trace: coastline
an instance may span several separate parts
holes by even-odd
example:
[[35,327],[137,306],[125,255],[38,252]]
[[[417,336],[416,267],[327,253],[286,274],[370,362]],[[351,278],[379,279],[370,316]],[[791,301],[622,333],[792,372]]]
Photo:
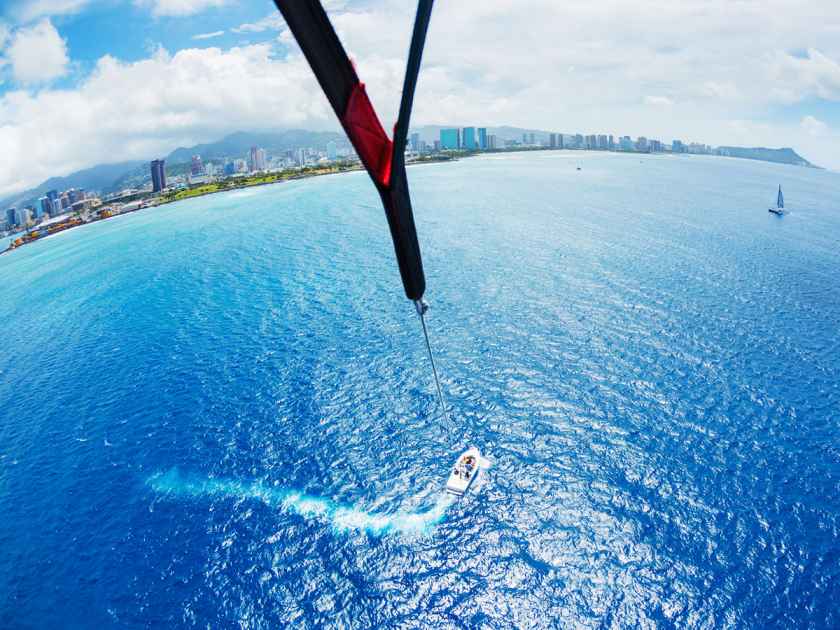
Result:
[[[38,233],[37,226],[30,231],[10,238],[9,246],[0,252],[0,256],[14,251],[32,243],[44,240],[52,236],[95,223],[123,216],[151,208],[155,208],[177,202],[215,194],[312,178],[322,176],[364,171],[362,164],[349,166],[330,167],[309,172],[290,174],[286,171],[278,173],[275,177],[269,176],[260,177],[258,181],[245,179],[242,183],[230,185],[218,185],[232,182],[222,182],[176,192],[172,194],[155,198],[148,203],[119,213],[96,217],[86,221],[79,219],[64,227],[35,238],[23,240],[25,235],[33,232]],[[454,157],[441,157],[411,162],[406,166],[454,161]]]
[[[229,179],[171,192],[165,195],[149,199],[148,203],[114,214],[84,220],[78,215],[69,220],[67,224],[46,234],[26,239],[27,234],[38,233],[38,226],[33,227],[27,232],[9,237],[9,246],[0,251],[0,257],[24,246],[62,232],[93,223],[176,202],[214,194],[323,176],[352,172],[364,171],[363,165],[357,163],[350,165],[336,165],[320,168],[315,166],[311,171],[302,172],[290,170],[242,178],[239,182]],[[582,149],[554,149],[550,147],[527,147],[515,149],[495,149],[483,151],[460,151],[447,154],[440,154],[407,163],[407,167],[425,164],[453,162],[463,158],[500,154],[526,153],[542,151],[565,150],[574,153]],[[713,157],[726,157],[730,159],[757,161],[766,163],[824,170],[814,164],[804,165],[733,155]],[[627,154],[652,155],[648,152],[633,150],[629,151],[610,151],[610,153]],[[690,157],[694,154],[680,154],[676,157]]]

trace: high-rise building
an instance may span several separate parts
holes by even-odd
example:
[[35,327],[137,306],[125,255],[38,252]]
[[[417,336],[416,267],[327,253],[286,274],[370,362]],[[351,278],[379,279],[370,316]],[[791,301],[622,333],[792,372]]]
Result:
[[478,128],[478,145],[481,150],[485,150],[488,148],[487,143],[487,128]]
[[31,219],[31,217],[29,209],[25,207],[18,211],[18,225],[24,227],[28,225]]
[[456,150],[460,149],[460,138],[459,129],[456,128],[440,129],[440,148],[444,150]]
[[563,150],[564,146],[564,136],[561,132],[559,135],[558,133],[558,148]]
[[191,169],[190,174],[193,176],[201,176],[205,174],[203,163],[200,155],[193,155],[191,159]]
[[6,210],[6,224],[10,227],[14,226],[18,224],[17,213],[16,208],[13,207]]
[[52,200],[52,210],[50,213],[51,217],[57,216],[61,214],[63,209],[60,197]]
[[230,175],[234,175],[236,171],[234,162],[233,161],[229,161],[225,164],[224,169],[224,174],[230,176]]
[[634,144],[629,136],[623,136],[620,141],[620,146],[623,151],[632,151],[634,148]]
[[418,152],[420,149],[420,134],[416,132],[411,134],[410,135],[410,144],[409,142],[410,147],[413,152]]
[[615,142],[614,137],[611,133],[608,138],[608,147],[611,151],[615,149]]
[[49,198],[45,196],[39,199],[39,203],[42,215],[50,215],[52,210],[52,206]]
[[643,152],[648,152],[648,142],[646,137],[638,137],[636,144],[636,150]]
[[584,140],[583,135],[579,134],[575,134],[574,139],[575,147],[579,149],[584,147]]
[[250,148],[248,162],[249,171],[252,172],[262,171],[266,170],[266,153],[264,149],[255,146]]
[[558,147],[557,146],[557,134],[555,133],[550,133],[549,138],[549,147],[553,149]]
[[524,145],[528,144],[528,137],[527,133],[523,133],[522,136],[522,144]]
[[476,136],[475,127],[464,127],[462,133],[462,145],[465,150],[476,150],[477,148]]
[[162,192],[166,187],[165,160],[161,159],[155,159],[150,164],[153,188],[153,192]]
[[487,136],[487,144],[486,148],[489,150],[495,150],[497,147],[497,137],[494,133]]
[[608,139],[607,135],[602,134],[598,136],[598,148],[601,150],[607,150],[609,147]]
[[337,158],[337,144],[333,141],[329,141],[326,146],[327,159],[334,160]]
[[676,139],[672,141],[672,153],[684,153],[685,149],[683,142]]

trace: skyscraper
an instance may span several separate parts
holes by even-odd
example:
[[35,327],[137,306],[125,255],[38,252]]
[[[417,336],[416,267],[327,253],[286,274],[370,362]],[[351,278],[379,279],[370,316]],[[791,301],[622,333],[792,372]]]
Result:
[[549,147],[553,149],[553,148],[557,148],[557,134],[555,133],[550,133],[549,140]]
[[477,150],[475,127],[466,127],[463,129],[462,140],[462,144],[464,149],[469,150]]
[[333,141],[329,141],[326,146],[327,159],[334,160],[337,158],[337,144]]
[[420,149],[420,134],[416,132],[410,135],[410,147],[413,152],[418,152]]
[[487,128],[478,128],[478,143],[480,150],[484,150],[488,148],[487,143]]
[[13,207],[6,210],[6,222],[9,227],[15,226],[18,222],[17,219],[17,215],[16,208]]
[[266,154],[264,149],[255,146],[250,148],[248,163],[250,172],[262,171],[266,169]]
[[44,196],[39,199],[39,202],[42,214],[50,215],[52,210],[52,206],[50,201],[48,197]]
[[451,128],[449,129],[440,129],[440,148],[444,150],[456,150],[460,148],[459,128]]
[[160,192],[166,188],[165,160],[161,159],[155,159],[150,164],[153,188],[153,192]]
[[201,176],[205,174],[202,160],[200,155],[193,155],[191,159],[191,170],[190,172],[192,176]]

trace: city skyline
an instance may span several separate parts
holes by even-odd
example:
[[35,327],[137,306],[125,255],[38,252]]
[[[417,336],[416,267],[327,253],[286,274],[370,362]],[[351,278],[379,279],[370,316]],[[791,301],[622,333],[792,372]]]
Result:
[[[8,207],[0,218],[0,228],[34,229],[44,221],[99,208],[109,216],[121,213],[117,208],[102,205],[121,198],[136,200],[137,195],[159,194],[187,189],[247,175],[272,174],[298,169],[328,167],[332,164],[358,164],[358,157],[348,143],[328,140],[323,149],[303,146],[269,154],[264,147],[251,145],[244,157],[227,155],[206,160],[198,153],[193,153],[188,163],[176,163],[176,170],[187,167],[183,174],[167,174],[165,158],[152,159],[148,164],[148,176],[145,185],[104,195],[101,190],[87,191],[80,187],[72,187],[59,193],[56,189],[48,190],[34,203]],[[412,159],[445,155],[449,153],[468,154],[485,151],[550,150],[583,150],[649,153],[695,154],[740,157],[805,166],[814,166],[793,152],[780,155],[778,150],[770,150],[769,154],[755,153],[756,149],[733,147],[715,147],[702,143],[672,139],[670,143],[655,138],[622,136],[614,134],[587,134],[521,130],[521,140],[510,137],[514,130],[508,127],[506,137],[497,137],[496,133],[488,133],[488,127],[466,126],[462,127],[441,127],[437,129],[438,140],[428,141],[422,137],[424,131],[427,138],[434,127],[411,128],[406,153]],[[491,131],[502,131],[491,127]]]
[[[607,125],[649,137],[693,137],[714,145],[794,147],[809,159],[829,168],[840,169],[840,155],[835,149],[840,128],[840,42],[830,35],[840,27],[839,12],[816,0],[796,8],[780,4],[771,8],[725,2],[621,5],[558,4],[540,0],[526,12],[503,2],[487,2],[478,7],[442,2],[433,20],[416,99],[414,124],[444,124],[453,120],[481,120],[488,126],[507,124],[544,128],[563,127],[595,132]],[[7,150],[0,159],[0,198],[32,186],[56,173],[67,173],[103,162],[148,159],[171,146],[191,146],[239,129],[338,129],[315,82],[276,11],[260,2],[144,0],[128,3],[101,3],[79,0],[56,3],[16,0],[0,8],[0,139]],[[392,125],[401,85],[392,72],[403,64],[405,38],[413,16],[401,2],[375,0],[361,3],[329,2],[327,6],[388,129]],[[113,23],[135,23],[138,28],[115,32]]]

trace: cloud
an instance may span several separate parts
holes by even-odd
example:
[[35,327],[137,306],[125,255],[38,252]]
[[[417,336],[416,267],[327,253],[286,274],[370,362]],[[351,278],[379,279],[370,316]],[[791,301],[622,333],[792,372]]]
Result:
[[88,4],[89,0],[28,0],[19,4],[14,12],[15,18],[21,23],[27,23],[42,17],[70,14],[78,12]]
[[660,107],[669,107],[674,105],[673,100],[665,96],[647,95],[644,99],[644,104]]
[[828,133],[829,129],[827,124],[811,115],[806,115],[800,120],[800,125],[805,132],[811,136],[817,137],[826,135]]
[[199,34],[192,36],[192,40],[203,40],[215,38],[221,36],[225,34],[225,30],[216,31],[207,33]]
[[833,101],[840,101],[840,64],[817,48],[810,48],[803,54],[781,53],[777,55],[774,65],[774,70],[777,82],[773,90],[773,95],[782,102],[793,103],[801,101],[811,97],[816,97]]
[[[187,146],[220,137],[234,130],[263,130],[289,127],[336,128],[331,111],[304,59],[276,60],[268,43],[227,50],[213,48],[182,50],[173,55],[161,48],[150,58],[126,64],[108,55],[99,60],[93,73],[74,89],[45,89],[35,93],[19,89],[0,95],[0,147],[0,196],[32,186],[51,176],[64,174],[105,161],[148,158],[167,153],[176,146]],[[20,161],[25,155],[27,167],[20,169]]]
[[19,29],[14,32],[7,50],[6,55],[11,66],[14,79],[22,84],[33,84],[46,82],[62,76],[66,73],[69,60],[65,43],[49,19],[44,19],[33,26]]
[[8,26],[4,22],[0,22],[0,51],[1,53],[7,41],[8,41],[10,34],[10,30]]
[[[768,121],[768,110],[789,114],[786,104],[808,99],[838,99],[836,76],[840,50],[840,14],[831,2],[804,0],[795,9],[785,0],[733,3],[729,0],[641,1],[531,0],[525,12],[517,0],[487,0],[483,2],[438,2],[432,19],[412,119],[415,124],[514,125],[570,133],[605,133],[721,144],[792,146],[815,162],[840,169],[835,137],[809,135],[801,124],[802,111]],[[278,11],[232,30],[238,33],[279,33],[280,41],[225,50],[214,48],[151,52],[148,59],[128,63],[106,56],[72,90],[22,89],[0,95],[0,191],[6,192],[107,160],[147,159],[177,147],[213,140],[233,131],[298,127],[339,129],[334,117]],[[403,0],[372,0],[330,5],[330,15],[387,130],[396,118],[414,13]],[[142,0],[147,6],[171,13],[217,5],[219,0]],[[674,24],[691,24],[692,29],[674,29]]]
[[217,8],[226,5],[228,0],[135,0],[135,4],[139,6],[149,7],[153,15],[157,17],[166,16],[187,16],[196,14],[210,8]]
[[276,11],[253,23],[246,23],[232,29],[234,33],[254,33],[263,32],[269,30],[282,30],[286,28],[285,22],[279,12]]

